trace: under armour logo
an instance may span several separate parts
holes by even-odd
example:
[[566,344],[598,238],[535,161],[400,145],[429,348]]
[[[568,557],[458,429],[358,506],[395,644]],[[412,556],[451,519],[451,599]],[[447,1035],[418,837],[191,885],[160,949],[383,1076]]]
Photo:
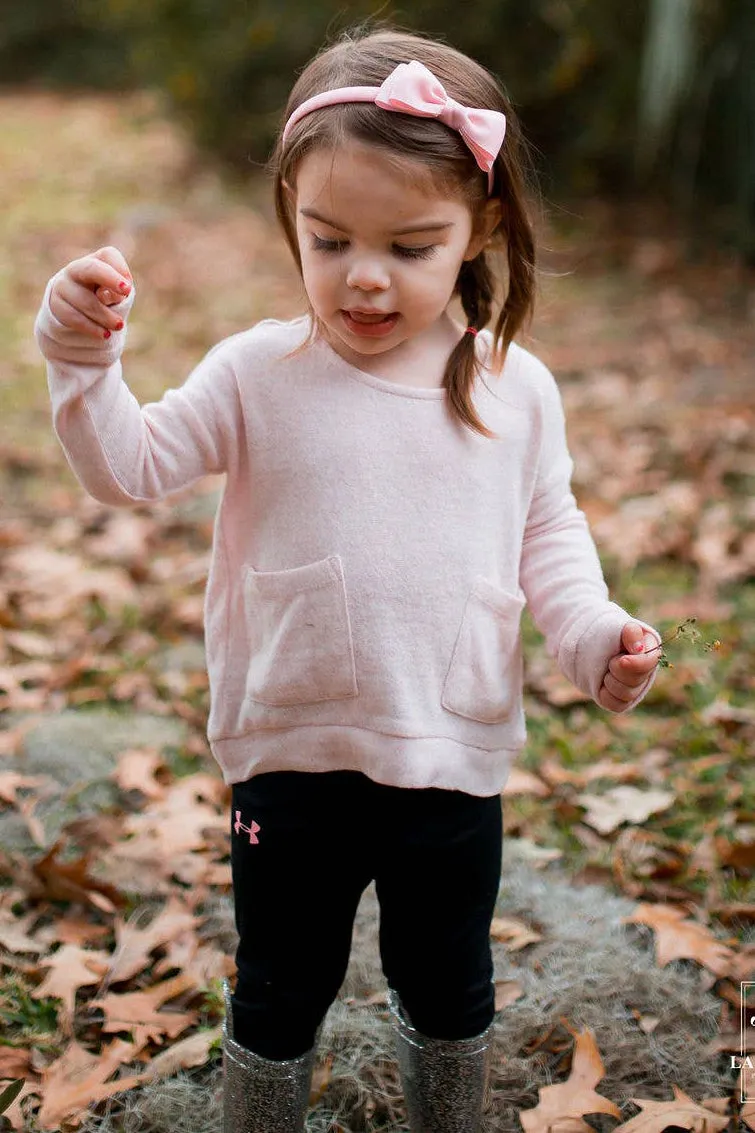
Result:
[[243,830],[249,834],[249,838],[250,844],[258,844],[259,840],[256,835],[261,829],[260,825],[253,820],[250,827],[244,825],[241,820],[241,810],[235,811],[235,821],[233,829],[236,834]]

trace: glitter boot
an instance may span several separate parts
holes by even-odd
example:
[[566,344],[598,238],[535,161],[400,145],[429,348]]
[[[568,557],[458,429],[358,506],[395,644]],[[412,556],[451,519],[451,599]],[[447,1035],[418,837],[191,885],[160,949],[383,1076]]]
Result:
[[298,1058],[280,1061],[267,1059],[241,1046],[233,1037],[233,1021],[230,984],[224,979],[225,1019],[223,1026],[223,1133],[302,1133],[308,1107],[316,1050],[322,1027],[318,1028],[312,1049]]
[[494,1023],[478,1036],[462,1040],[442,1040],[424,1036],[411,1025],[396,992],[389,988],[388,1001],[395,1033],[397,1057],[411,1133],[479,1133],[483,1113],[488,1101],[488,1082]]

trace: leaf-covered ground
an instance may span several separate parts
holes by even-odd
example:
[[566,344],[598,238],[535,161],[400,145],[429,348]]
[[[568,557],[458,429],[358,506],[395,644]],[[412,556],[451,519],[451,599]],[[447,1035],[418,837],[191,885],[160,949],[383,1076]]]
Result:
[[[43,368],[30,331],[47,277],[74,256],[110,242],[124,250],[136,275],[137,303],[129,333],[126,379],[142,403],[179,384],[211,344],[265,316],[289,317],[301,310],[301,288],[272,220],[269,186],[259,170],[249,185],[229,185],[202,163],[150,95],[104,98],[3,94],[0,104],[0,674],[0,1081],[25,1078],[23,1094],[6,1113],[13,1128],[76,1128],[89,1107],[154,1080],[173,1082],[179,1069],[215,1067],[222,1010],[220,980],[232,970],[226,794],[203,733],[208,705],[202,650],[202,605],[217,482],[148,508],[115,511],[88,498],[74,479],[52,432]],[[541,215],[542,293],[535,324],[523,342],[553,368],[563,392],[575,469],[574,490],[591,523],[614,600],[663,631],[667,663],[640,709],[621,719],[584,700],[557,672],[532,624],[526,619],[528,746],[502,798],[507,842],[544,874],[555,862],[576,887],[592,884],[634,903],[632,917],[652,934],[656,969],[690,968],[721,1007],[717,1037],[706,1050],[711,1071],[740,1053],[740,981],[755,980],[755,774],[755,628],[755,304],[752,277],[728,255],[678,233],[673,216],[656,207],[590,201],[546,206]],[[547,1102],[535,1093],[525,1127],[540,1130],[562,1117],[613,1111],[595,1101],[606,1050],[558,1014],[529,1038],[527,1049],[566,1088]],[[755,1127],[752,1108],[737,1113],[741,1082],[732,1069],[729,1090],[700,1112],[675,1090],[641,1104],[652,1126]],[[394,1129],[398,1111],[386,1101],[390,1071],[371,1062],[367,1093],[352,1091],[332,1129]],[[537,939],[561,945],[559,930],[525,916],[493,926],[506,955],[527,954]],[[327,1058],[317,1072],[322,1107],[335,1087]],[[501,981],[498,1006],[511,1009],[522,990]],[[632,1022],[649,1034],[658,1020],[639,1007]],[[136,1116],[129,1130],[163,1129]],[[666,1082],[681,1082],[681,1063],[672,1063]],[[576,1089],[587,1074],[590,1097]]]

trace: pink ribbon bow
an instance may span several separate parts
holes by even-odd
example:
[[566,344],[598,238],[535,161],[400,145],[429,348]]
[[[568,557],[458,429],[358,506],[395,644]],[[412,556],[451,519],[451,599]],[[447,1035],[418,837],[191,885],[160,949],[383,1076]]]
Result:
[[282,140],[284,146],[294,124],[312,111],[328,106],[347,102],[372,101],[383,109],[425,117],[433,117],[459,132],[474,156],[479,167],[488,173],[488,192],[493,192],[493,165],[502,145],[506,127],[506,117],[502,112],[481,108],[467,107],[450,97],[441,83],[429,69],[416,59],[396,66],[380,87],[356,86],[337,88],[322,92],[308,99],[293,111],[284,128]]
[[479,167],[490,174],[504,139],[506,120],[504,113],[488,109],[467,107],[450,97],[441,83],[431,71],[416,59],[409,63],[399,64],[382,84],[374,102],[382,108],[425,117],[433,117],[459,132],[474,155]]

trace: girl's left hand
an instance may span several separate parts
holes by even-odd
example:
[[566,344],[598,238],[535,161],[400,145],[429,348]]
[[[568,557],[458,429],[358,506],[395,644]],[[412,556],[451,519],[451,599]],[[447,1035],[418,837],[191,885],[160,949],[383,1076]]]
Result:
[[[660,656],[657,640],[636,621],[628,621],[622,629],[621,644],[625,652],[616,655],[609,661],[609,669],[604,678],[599,695],[599,703],[604,707],[615,712],[621,712],[636,695],[638,688],[646,682],[658,663]],[[638,642],[642,648],[637,649]]]

